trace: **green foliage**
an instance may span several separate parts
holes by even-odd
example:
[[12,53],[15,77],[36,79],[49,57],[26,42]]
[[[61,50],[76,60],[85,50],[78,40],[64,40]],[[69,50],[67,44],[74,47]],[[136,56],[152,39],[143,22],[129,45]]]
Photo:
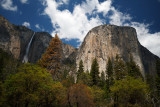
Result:
[[93,85],[98,85],[99,83],[100,78],[99,75],[99,66],[96,58],[95,58],[92,63],[91,68],[90,74],[91,76]]
[[115,81],[114,85],[110,88],[112,93],[114,97],[114,100],[115,104],[124,105],[122,106],[132,105],[138,104],[139,106],[143,106],[145,103],[147,97],[148,89],[148,85],[146,85],[146,83],[141,80],[143,79],[137,78],[139,79],[135,79],[134,77],[127,76],[127,77],[121,80],[115,80]]
[[93,82],[92,84],[92,78],[91,77],[88,73],[82,72],[80,76],[79,75],[79,79],[78,83],[80,83],[84,84],[88,86],[92,86]]
[[79,81],[81,75],[84,71],[83,61],[81,59],[79,63],[79,68],[77,74],[77,81]]
[[20,63],[10,54],[6,52],[1,49],[0,50],[0,81],[3,81],[4,83],[4,81],[7,77],[7,76],[11,74],[15,74],[17,71],[17,67],[18,67]]
[[113,76],[113,68],[112,63],[110,59],[111,58],[109,58],[106,68],[106,87],[108,91],[111,85],[113,85],[113,79],[114,81]]
[[44,107],[48,107],[50,106],[55,107],[62,106],[66,104],[66,88],[64,88],[62,84],[59,82],[53,82],[52,84],[48,85],[48,87],[42,89],[44,90],[41,90],[39,98],[39,102],[38,105],[40,105]]
[[63,72],[61,72],[61,81],[65,80],[66,79],[67,79],[68,74],[69,76],[69,71],[66,69],[65,68]]
[[65,86],[67,88],[71,87],[74,83],[74,77],[70,75],[69,76],[68,75],[66,79],[62,81],[63,86]]
[[103,88],[106,82],[105,78],[105,74],[103,70],[101,73],[99,86]]
[[153,76],[149,74],[147,74],[145,75],[146,79],[146,83],[148,84],[150,89],[153,90],[155,89],[155,81]]
[[96,86],[92,86],[94,87],[91,87],[92,97],[93,95],[93,100],[96,105],[96,107],[106,106],[105,93],[105,91],[100,88]]
[[[146,81],[148,85],[143,81],[141,73],[139,68],[131,57],[130,62],[125,63],[117,56],[113,64],[109,57],[109,59],[107,64],[105,73],[102,70],[101,77],[99,77],[99,66],[96,58],[92,61],[90,74],[88,70],[84,73],[84,68],[82,60],[79,63],[79,68],[77,74],[77,78],[78,80],[76,85],[74,78],[76,76],[75,69],[74,65],[64,66],[58,66],[62,68],[60,72],[61,72],[58,78],[62,82],[57,82],[53,81],[53,72],[49,73],[46,69],[40,67],[36,65],[30,64],[29,63],[19,66],[19,63],[12,56],[8,55],[0,50],[0,74],[1,78],[0,83],[0,106],[14,106],[18,107],[18,106],[22,107],[27,106],[53,107],[64,106],[75,107],[79,107],[84,106],[91,107],[98,106],[96,107],[111,106],[120,106],[124,107],[137,106],[150,106],[152,103],[158,106],[160,97],[160,74],[157,75],[156,79],[149,75],[146,75]],[[159,69],[160,62],[157,60],[157,73],[159,73],[160,67]],[[47,50],[54,52],[51,47]],[[44,59],[46,62],[46,58],[50,58],[47,55]],[[44,62],[41,60],[41,65]],[[68,72],[72,70],[74,72]],[[105,76],[106,72],[106,78]]]
[[114,62],[114,66],[115,78],[116,80],[120,80],[126,77],[127,75],[127,68],[125,62],[121,60],[122,59],[117,56],[115,61]]
[[[11,106],[32,106],[41,105],[42,103],[41,104],[42,100],[44,105],[48,105],[50,100],[55,103],[57,100],[54,99],[53,96],[55,96],[54,94],[58,94],[57,90],[52,96],[53,95],[52,97],[50,97],[50,93],[51,93],[54,88],[55,90],[54,84],[50,74],[46,72],[46,70],[41,68],[38,66],[27,63],[17,69],[20,71],[14,75],[12,75],[6,80],[4,84],[5,91],[5,96],[7,103]],[[43,100],[47,100],[47,99],[49,97],[52,99],[48,99],[48,102]],[[55,89],[60,89],[61,88],[57,88]],[[45,97],[45,99],[44,98],[42,97]]]
[[138,64],[137,66],[135,62],[134,62],[132,57],[131,57],[129,62],[127,62],[127,65],[128,75],[136,78],[143,78],[142,74],[141,74]]

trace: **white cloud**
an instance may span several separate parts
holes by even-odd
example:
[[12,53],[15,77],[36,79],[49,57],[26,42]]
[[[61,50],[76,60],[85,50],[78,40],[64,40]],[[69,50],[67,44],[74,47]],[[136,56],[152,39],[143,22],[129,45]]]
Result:
[[40,24],[36,24],[35,26],[37,29],[41,29],[39,25]]
[[110,11],[112,2],[111,0],[106,0],[108,1],[105,1],[99,4],[98,5],[97,10],[98,8],[98,12],[103,12],[104,17],[109,11]]
[[138,38],[140,42],[143,46],[147,47],[147,49],[148,49],[153,53],[159,56],[160,56],[160,32],[152,33],[149,32],[149,27],[148,29],[149,25],[147,24],[135,22],[131,22],[130,26],[134,27],[135,28],[137,32]]
[[24,4],[28,2],[28,0],[20,0],[21,3]]
[[122,26],[130,26],[135,28],[137,33],[138,39],[141,44],[148,49],[153,53],[159,56],[160,58],[160,32],[152,33],[150,33],[150,31],[148,27],[150,26],[149,24],[141,23],[133,21],[132,22],[132,18],[129,14],[125,14],[117,10],[113,7],[111,9],[113,13],[110,17],[109,15],[110,20],[110,24],[112,24]]
[[28,22],[24,22],[22,25],[26,27],[30,27],[30,23]]
[[[88,31],[94,27],[99,25],[104,24],[104,20],[101,20],[97,14],[95,13],[105,11],[105,15],[109,10],[109,6],[111,5],[106,5],[106,3],[112,3],[108,2],[111,0],[106,1],[100,4],[98,0],[86,0],[86,2],[82,2],[82,4],[75,5],[73,11],[74,12],[70,12],[70,11],[66,9],[61,11],[57,8],[62,5],[54,0],[46,0],[46,2],[44,3],[43,1],[43,5],[45,4],[46,6],[45,11],[44,11],[46,15],[47,15],[50,17],[52,24],[55,29],[52,34],[53,35],[56,33],[58,33],[61,39],[62,38],[72,39],[75,38],[80,39],[81,43],[82,42],[84,38]],[[103,6],[103,8],[99,8],[102,6]],[[90,16],[92,18],[87,18]],[[94,13],[94,17],[92,16]],[[106,6],[106,10],[105,8]]]
[[44,31],[45,30],[42,26],[41,28],[39,24],[36,24],[35,27],[39,30]]
[[[68,3],[63,1],[66,1],[64,0],[57,2],[54,0],[47,0],[42,2],[45,7],[44,14],[49,16],[54,29],[55,29],[52,33],[53,37],[57,32],[59,34],[60,38],[73,39],[78,39],[82,42],[84,38],[88,31],[92,29],[94,27],[99,25],[104,24],[105,20],[109,20],[109,24],[112,24],[122,26],[131,26],[135,28],[137,32],[138,38],[141,44],[146,47],[152,52],[157,55],[160,56],[160,32],[152,33],[150,33],[148,26],[150,25],[142,23],[136,22],[134,22],[132,18],[129,14],[126,14],[121,12],[113,6],[112,5],[112,0],[105,0],[104,2],[100,2],[97,0],[87,0],[81,4],[79,4],[75,5],[72,12],[67,9],[63,10],[59,10],[59,7],[66,4]],[[100,19],[99,14],[103,13],[103,18],[101,17]],[[108,14],[109,12],[113,14]]]
[[120,12],[113,7],[111,7],[110,10],[111,10],[113,14],[109,16],[110,20],[111,21],[108,23],[113,24],[120,26],[123,26],[124,25],[126,21],[131,21],[132,18],[127,14],[124,14]]
[[17,6],[13,5],[13,1],[11,0],[2,0],[0,3],[1,7],[6,10],[15,11],[17,11]]

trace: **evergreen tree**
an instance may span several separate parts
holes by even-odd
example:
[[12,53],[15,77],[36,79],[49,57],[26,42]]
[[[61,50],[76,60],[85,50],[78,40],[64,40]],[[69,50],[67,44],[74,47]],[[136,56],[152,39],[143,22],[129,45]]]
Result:
[[126,65],[122,59],[121,59],[117,54],[116,59],[114,62],[114,68],[115,78],[116,80],[120,80],[126,77],[127,75],[127,69]]
[[91,68],[90,74],[92,79],[93,85],[98,85],[99,81],[99,66],[96,58],[95,58],[92,63]]
[[110,88],[113,96],[114,98],[114,102],[116,106],[121,107],[150,107],[145,105],[148,105],[146,104],[148,92],[148,85],[140,78],[137,79],[133,77],[127,76],[126,78],[119,80],[115,80],[115,81],[114,85]]
[[100,87],[104,88],[105,82],[105,75],[104,71],[101,72],[100,83]]
[[79,68],[77,74],[77,81],[79,81],[79,78],[80,76],[84,71],[83,61],[81,59],[79,63]]
[[112,63],[110,59],[111,58],[109,58],[106,68],[106,86],[108,91],[110,87],[112,84],[113,86],[113,68]]
[[88,86],[92,86],[92,80],[91,76],[87,73],[86,72],[82,72],[81,75],[80,75],[78,80],[77,83],[81,83]]
[[133,57],[131,55],[130,60],[131,61],[127,62],[127,65],[128,75],[136,78],[142,78],[143,80],[143,77],[141,73],[138,65],[135,65],[137,64],[133,61]]
[[38,62],[38,64],[42,67],[46,68],[52,75],[54,78],[57,78],[58,75],[57,75],[60,70],[60,69],[61,53],[62,49],[61,45],[62,43],[57,34],[56,34],[54,38],[53,37],[49,45],[49,46],[46,51],[42,56],[42,57]]

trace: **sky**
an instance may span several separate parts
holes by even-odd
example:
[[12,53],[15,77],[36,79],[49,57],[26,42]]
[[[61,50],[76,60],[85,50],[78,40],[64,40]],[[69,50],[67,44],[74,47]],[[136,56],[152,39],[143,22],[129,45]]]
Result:
[[160,57],[160,0],[0,0],[0,15],[4,16],[7,19],[13,24],[26,26],[36,32],[47,32],[54,36],[57,32],[62,41],[75,47],[79,47],[89,30],[99,25],[105,24],[109,24],[121,26],[130,26],[135,28],[137,32],[138,39],[140,43],[152,52]]

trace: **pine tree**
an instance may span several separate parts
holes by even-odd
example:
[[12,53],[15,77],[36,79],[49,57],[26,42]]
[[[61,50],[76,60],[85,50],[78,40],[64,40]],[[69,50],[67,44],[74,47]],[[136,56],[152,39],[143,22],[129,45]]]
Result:
[[52,38],[51,43],[50,41],[49,46],[46,51],[42,56],[42,57],[38,62],[38,63],[41,67],[45,68],[54,76],[56,76],[56,73],[58,73],[60,69],[61,53],[62,49],[61,45],[62,43],[57,34],[56,34],[54,38]]
[[126,65],[122,59],[121,59],[117,54],[116,59],[114,62],[114,68],[115,78],[116,80],[120,80],[127,76],[127,69]]
[[104,88],[105,82],[105,75],[104,71],[101,72],[100,83],[100,87]]
[[77,81],[79,81],[79,78],[80,76],[84,71],[83,61],[81,59],[79,63],[79,68],[77,74]]
[[133,61],[133,57],[131,55],[130,60],[131,61],[127,62],[127,65],[128,75],[136,78],[142,78],[143,80],[143,77],[141,73],[138,65],[135,65],[137,64]]
[[110,87],[112,84],[113,86],[113,68],[112,63],[110,59],[111,58],[109,58],[106,68],[106,84],[108,91]]
[[99,66],[96,58],[95,58],[92,63],[91,68],[90,74],[91,76],[93,85],[98,85],[99,81]]

